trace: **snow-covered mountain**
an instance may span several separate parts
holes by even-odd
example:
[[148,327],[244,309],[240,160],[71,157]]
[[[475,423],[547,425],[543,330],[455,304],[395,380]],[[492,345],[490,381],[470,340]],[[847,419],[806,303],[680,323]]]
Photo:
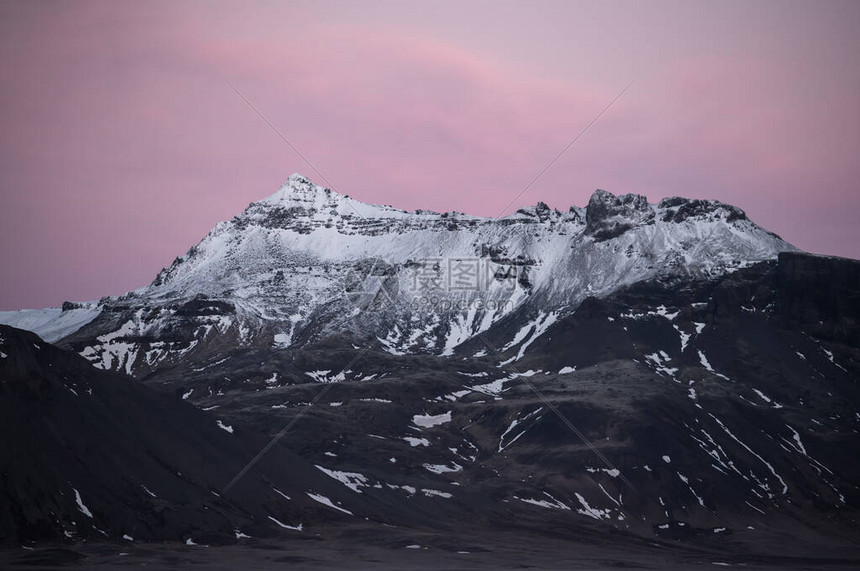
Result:
[[[396,546],[421,546],[433,529],[440,549],[474,550],[451,539],[477,536],[476,546],[498,543],[499,532],[571,541],[617,541],[619,546],[652,545],[659,555],[681,546],[725,560],[725,553],[857,558],[860,451],[860,262],[805,254],[749,221],[740,209],[716,202],[669,197],[655,205],[640,196],[595,192],[586,207],[560,212],[539,204],[498,220],[452,213],[410,212],[356,202],[294,175],[280,191],[218,226],[147,286],[117,298],[2,316],[4,320],[42,331],[66,352],[7,327],[0,336],[0,391],[8,391],[9,426],[0,449],[27,451],[7,458],[12,485],[23,490],[0,516],[0,532],[64,537],[70,525],[100,535],[203,541],[214,528],[225,541],[253,541],[248,536],[331,533],[341,524],[364,539],[397,530]],[[135,510],[157,506],[175,490],[174,511],[210,497],[236,503],[182,512],[183,517],[131,534]],[[198,442],[214,443],[219,482],[187,465]],[[29,509],[40,489],[53,499],[50,511]],[[152,495],[121,492],[126,481],[145,482]],[[165,413],[158,431],[150,429],[157,397]],[[188,439],[170,436],[187,413]],[[124,464],[106,471],[93,455]],[[111,518],[119,494],[126,516]],[[239,467],[260,450],[260,466]],[[247,473],[248,480],[231,489],[229,478]],[[74,492],[79,492],[93,518],[80,511]],[[31,418],[39,429],[15,432]],[[155,461],[136,464],[137,449]],[[49,473],[41,450],[52,451]],[[71,441],[80,456],[62,453]],[[112,474],[108,483],[86,472]]]
[[122,296],[87,304],[67,304],[64,309],[0,313],[1,322],[33,330],[53,342],[67,337],[96,366],[142,373],[200,351],[208,340],[229,338],[234,345],[299,346],[340,334],[359,346],[377,339],[389,352],[451,355],[466,341],[508,320],[532,326],[524,334],[532,341],[551,324],[572,312],[588,296],[604,296],[630,284],[652,278],[681,279],[716,277],[795,248],[778,237],[752,223],[739,208],[715,201],[668,198],[652,205],[641,195],[616,195],[597,189],[584,209],[574,206],[564,213],[540,203],[499,219],[476,217],[459,213],[407,212],[388,206],[366,204],[317,185],[295,173],[274,195],[253,204],[230,221],[218,223],[198,244],[160,273],[150,285]]

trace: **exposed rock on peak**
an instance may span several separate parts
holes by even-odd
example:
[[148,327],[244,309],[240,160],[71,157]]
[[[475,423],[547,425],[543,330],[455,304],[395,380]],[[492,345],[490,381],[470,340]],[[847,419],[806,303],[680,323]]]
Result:
[[740,208],[714,200],[689,199],[681,197],[668,197],[660,201],[657,208],[664,211],[661,219],[666,222],[682,222],[690,218],[723,219],[728,222],[746,219],[746,213]]
[[592,194],[586,209],[586,234],[593,236],[595,240],[600,241],[607,240],[619,236],[628,230],[639,225],[653,223],[655,215],[645,196],[633,194],[626,194],[617,197],[608,191],[599,189]]
[[535,218],[541,222],[546,222],[547,220],[560,218],[561,214],[558,210],[552,209],[544,202],[540,201],[535,204],[535,205],[522,208],[517,211],[516,214],[525,216],[531,218]]
[[327,188],[315,184],[301,174],[296,173],[291,175],[278,191],[256,204],[262,204],[282,206],[298,206],[307,208],[318,207],[325,203],[335,201],[343,196]]

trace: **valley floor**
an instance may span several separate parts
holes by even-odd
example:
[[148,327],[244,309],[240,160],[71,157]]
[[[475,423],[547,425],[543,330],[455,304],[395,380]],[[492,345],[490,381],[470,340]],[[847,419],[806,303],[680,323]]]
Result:
[[328,537],[310,535],[294,539],[248,540],[243,545],[222,546],[184,545],[176,543],[126,544],[92,542],[75,544],[41,545],[29,550],[19,548],[0,551],[0,568],[51,569],[82,567],[105,570],[135,567],[157,570],[165,570],[188,566],[208,570],[263,570],[287,568],[294,570],[376,569],[380,570],[487,569],[584,570],[627,569],[693,570],[732,567],[750,570],[803,569],[857,569],[860,564],[860,550],[814,550],[805,555],[780,556],[751,554],[751,552],[779,553],[784,546],[776,538],[768,545],[746,546],[742,552],[718,551],[681,543],[621,543],[608,535],[604,546],[516,533],[492,533],[482,530],[471,536],[399,529],[354,528],[341,530]]

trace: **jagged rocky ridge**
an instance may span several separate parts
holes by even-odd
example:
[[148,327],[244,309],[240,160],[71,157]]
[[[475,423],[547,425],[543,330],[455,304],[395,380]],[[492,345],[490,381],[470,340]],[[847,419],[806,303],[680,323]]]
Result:
[[0,314],[2,321],[32,329],[77,350],[97,366],[142,375],[180,360],[203,358],[208,339],[227,337],[236,346],[298,347],[335,335],[347,335],[359,346],[379,339],[391,353],[454,354],[464,342],[499,325],[506,318],[539,320],[543,327],[569,314],[588,296],[604,296],[634,282],[658,277],[684,279],[715,277],[795,248],[749,221],[740,209],[714,201],[668,198],[653,206],[640,195],[615,196],[603,190],[595,191],[586,208],[573,207],[564,213],[539,204],[498,220],[455,213],[405,212],[391,207],[365,204],[316,185],[300,175],[293,175],[277,193],[254,204],[230,221],[219,223],[202,241],[160,273],[150,285],[120,297],[82,305],[68,304],[63,311]]

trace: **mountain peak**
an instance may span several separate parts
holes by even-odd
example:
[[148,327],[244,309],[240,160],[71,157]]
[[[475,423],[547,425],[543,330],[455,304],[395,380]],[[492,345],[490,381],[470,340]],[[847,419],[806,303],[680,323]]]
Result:
[[292,203],[305,204],[311,202],[317,202],[316,198],[319,197],[326,199],[333,197],[340,197],[343,196],[327,188],[314,184],[310,179],[299,173],[293,173],[284,183],[279,190],[258,203],[278,205],[285,205],[285,203]]
[[295,219],[299,218],[327,222],[335,218],[354,219],[402,218],[411,216],[407,212],[388,205],[381,205],[363,202],[346,195],[314,183],[302,174],[293,173],[277,192],[262,200],[251,204],[241,216],[243,218],[270,217]]
[[297,172],[292,174],[288,178],[288,182],[292,182],[294,181],[300,183],[307,184],[311,183],[310,179],[300,173]]

